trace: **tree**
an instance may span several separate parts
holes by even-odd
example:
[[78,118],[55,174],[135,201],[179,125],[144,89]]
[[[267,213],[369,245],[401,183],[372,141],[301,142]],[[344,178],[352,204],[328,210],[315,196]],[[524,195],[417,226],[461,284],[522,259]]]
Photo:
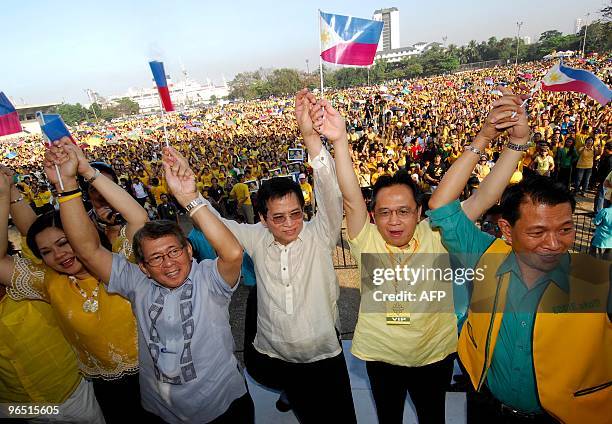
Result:
[[114,106],[116,113],[120,116],[124,116],[138,114],[139,110],[139,105],[135,102],[129,98],[125,97],[118,100],[116,106]]
[[260,72],[256,71],[254,72],[246,72],[238,73],[229,84],[230,89],[229,98],[234,99],[243,98],[241,99],[249,100],[257,97],[257,94],[254,88],[255,84],[260,83],[262,79]]
[[457,69],[459,65],[459,60],[455,57],[448,54],[442,47],[435,46],[423,53],[419,59],[420,64],[422,67],[424,76],[448,73]]
[[69,125],[74,125],[87,120],[89,117],[89,111],[79,103],[73,104],[62,103],[55,108],[55,112],[59,114],[62,118],[65,123]]
[[273,95],[286,95],[294,93],[303,88],[302,79],[298,71],[294,69],[284,68],[274,70],[268,80],[269,90]]
[[607,6],[603,8],[600,11],[601,14],[604,19],[604,21],[608,21],[612,20],[612,6]]

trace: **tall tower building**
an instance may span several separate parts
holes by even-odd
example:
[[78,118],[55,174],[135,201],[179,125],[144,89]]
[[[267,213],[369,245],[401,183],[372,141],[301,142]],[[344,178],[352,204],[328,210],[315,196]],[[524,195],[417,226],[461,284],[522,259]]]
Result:
[[400,33],[399,10],[395,7],[390,8],[375,10],[372,19],[383,22],[384,24],[380,40],[376,51],[388,51],[394,49],[400,48]]
[[576,18],[575,25],[575,34],[578,34],[580,31],[583,25],[582,18]]

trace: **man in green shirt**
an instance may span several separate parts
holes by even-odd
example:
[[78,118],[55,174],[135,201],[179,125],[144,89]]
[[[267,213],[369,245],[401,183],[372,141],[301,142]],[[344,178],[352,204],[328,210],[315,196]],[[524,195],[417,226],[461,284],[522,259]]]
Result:
[[[502,218],[498,221],[504,241],[481,231],[475,225],[477,205],[488,207],[500,197],[529,138],[526,114],[520,108],[521,99],[504,89],[504,96],[493,105],[504,111],[486,119],[498,130],[507,130],[511,139],[493,170],[482,182],[477,193],[460,205],[457,199],[478,160],[479,152],[498,134],[491,132],[476,139],[448,171],[429,203],[431,209],[428,213],[432,226],[442,229],[442,242],[451,254],[456,254],[463,267],[474,269],[485,262],[485,253],[499,257],[496,268],[489,271],[490,279],[473,285],[479,293],[494,292],[495,300],[492,310],[478,309],[473,298],[482,301],[482,297],[472,295],[468,319],[462,330],[458,351],[477,392],[468,394],[468,422],[529,422],[533,423],[568,422],[605,422],[605,391],[609,391],[612,369],[605,357],[611,337],[610,318],[604,314],[540,314],[538,309],[550,293],[569,293],[574,276],[570,270],[569,250],[576,236],[572,218],[575,202],[567,190],[556,185],[549,177],[533,176],[506,190],[501,200]],[[580,353],[570,355],[555,343],[565,343],[582,347],[589,346]],[[582,319],[589,320],[587,326],[558,326],[559,319],[565,324]],[[610,291],[609,276],[593,271],[595,277],[607,278],[604,294]],[[565,332],[552,337],[542,337],[552,330]],[[567,366],[556,368],[546,364],[559,363]],[[486,323],[478,327],[484,315]]]

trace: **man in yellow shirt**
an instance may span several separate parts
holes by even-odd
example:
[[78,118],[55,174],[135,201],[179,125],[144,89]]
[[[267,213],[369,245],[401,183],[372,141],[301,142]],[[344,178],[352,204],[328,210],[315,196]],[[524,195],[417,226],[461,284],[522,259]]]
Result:
[[299,174],[300,187],[302,191],[304,198],[305,203],[304,210],[307,216],[307,220],[310,220],[314,213],[314,207],[313,202],[314,198],[313,193],[313,188],[307,181],[306,175],[303,173]]
[[33,196],[33,201],[35,205],[35,210],[38,215],[42,214],[51,210],[53,210],[53,206],[50,204],[51,196],[51,192],[45,183],[40,183],[37,188]]
[[248,224],[254,224],[254,212],[250,195],[249,187],[244,183],[245,179],[244,174],[241,174],[239,178],[239,183],[235,184],[232,189],[230,193],[230,197],[236,200],[237,204],[237,208],[239,215],[243,216]]
[[[352,346],[352,354],[365,361],[379,421],[383,423],[400,423],[402,419],[406,395],[409,390],[420,422],[443,423],[445,416],[445,395],[451,379],[453,367],[453,354],[456,350],[457,338],[457,321],[454,312],[422,313],[410,313],[408,302],[377,300],[375,292],[382,291],[386,294],[408,289],[405,281],[376,286],[373,279],[364,279],[361,288],[361,306]],[[371,260],[387,271],[418,252],[419,265],[423,259],[442,258],[445,251],[439,233],[432,231],[427,221],[420,221],[420,207],[414,183],[409,175],[403,172],[379,178],[374,188],[371,208],[374,212],[375,224],[371,223],[366,205],[353,168],[346,136],[344,118],[324,100],[320,100],[313,109],[315,129],[333,142],[338,183],[342,193],[351,253],[363,271],[370,272],[375,268],[364,265]],[[418,288],[442,287],[445,283],[437,281],[423,281]]]
[[160,184],[159,180],[157,177],[153,177],[151,180],[152,185],[148,187],[148,188],[150,192],[154,197],[155,201],[155,206],[159,206],[162,202],[161,199],[161,195],[163,194],[167,194],[167,190],[161,185]]

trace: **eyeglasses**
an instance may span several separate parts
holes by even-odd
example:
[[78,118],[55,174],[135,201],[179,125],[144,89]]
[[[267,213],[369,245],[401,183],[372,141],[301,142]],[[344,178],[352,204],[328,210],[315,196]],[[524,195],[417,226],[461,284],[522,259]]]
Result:
[[395,213],[397,214],[398,218],[402,219],[406,219],[412,216],[418,210],[416,209],[407,208],[403,207],[398,209],[388,209],[384,208],[374,212],[376,216],[383,219],[387,219],[391,217]]
[[156,255],[152,257],[147,261],[143,261],[150,266],[155,267],[160,266],[163,262],[166,256],[171,259],[175,259],[181,256],[184,251],[184,247],[179,248],[174,248],[164,254]]
[[300,219],[303,219],[303,212],[304,211],[300,210],[299,211],[295,211],[290,213],[287,215],[275,215],[271,217],[272,221],[276,224],[282,224],[286,222],[288,218],[292,221],[296,221]]

